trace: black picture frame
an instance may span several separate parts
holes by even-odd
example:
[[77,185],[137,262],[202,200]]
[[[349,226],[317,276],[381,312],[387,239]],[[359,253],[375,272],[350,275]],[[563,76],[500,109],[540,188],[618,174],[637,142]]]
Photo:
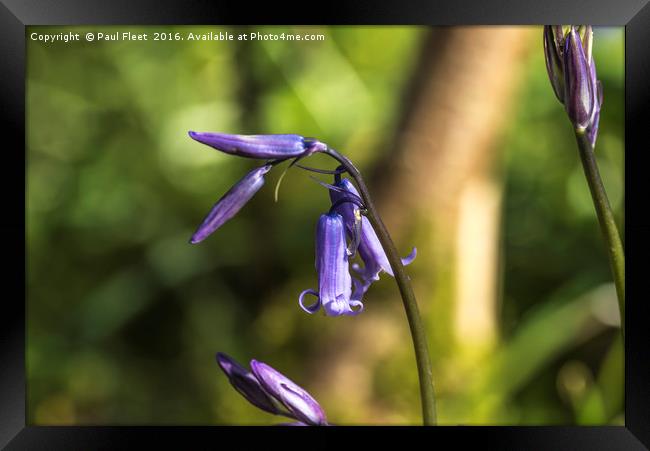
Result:
[[[369,445],[399,434],[415,434],[414,443],[427,443],[430,447],[449,442],[455,446],[478,445],[496,449],[575,450],[645,449],[650,446],[650,351],[646,322],[650,318],[648,304],[642,285],[645,255],[650,251],[650,222],[643,214],[650,177],[644,176],[649,148],[646,136],[650,121],[650,5],[647,0],[579,0],[574,2],[522,0],[432,2],[424,0],[407,2],[390,1],[328,2],[306,4],[302,9],[279,5],[275,2],[258,4],[199,1],[73,0],[0,0],[0,115],[3,172],[0,181],[3,195],[1,229],[5,245],[4,269],[1,273],[3,301],[0,316],[0,445],[12,450],[51,449],[79,450],[170,447],[186,449],[188,443],[202,442],[211,448],[225,446],[225,440],[245,440],[249,445],[256,440],[287,445],[326,447],[354,439]],[[628,270],[625,352],[625,427],[508,427],[364,428],[261,428],[263,433],[248,434],[245,428],[211,427],[43,427],[26,425],[25,356],[25,301],[27,288],[25,274],[25,168],[25,27],[31,25],[115,24],[230,24],[234,23],[269,24],[410,24],[417,25],[589,23],[595,25],[625,26],[625,143],[626,153],[625,200],[626,220],[625,229]]]

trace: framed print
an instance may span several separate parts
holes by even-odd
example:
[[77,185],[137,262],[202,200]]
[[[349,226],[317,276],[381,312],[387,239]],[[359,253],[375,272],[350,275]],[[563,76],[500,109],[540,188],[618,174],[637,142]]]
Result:
[[291,434],[319,434],[318,444],[331,447],[342,440],[383,441],[391,435],[419,435],[414,444],[444,440],[499,449],[646,449],[650,442],[650,375],[641,274],[650,224],[643,215],[648,179],[645,175],[650,29],[650,8],[645,1],[549,3],[436,3],[326,4],[317,16],[291,8],[198,2],[3,1],[0,7],[5,162],[3,226],[9,247],[4,274],[0,443],[8,449],[117,449],[208,443],[211,448],[226,440],[297,441]]

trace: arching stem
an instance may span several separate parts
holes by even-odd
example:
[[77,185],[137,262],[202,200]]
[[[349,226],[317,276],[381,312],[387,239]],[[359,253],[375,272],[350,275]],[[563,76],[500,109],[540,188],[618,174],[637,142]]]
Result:
[[406,274],[399,254],[375,207],[365,183],[360,173],[350,160],[333,149],[329,148],[326,153],[338,161],[346,170],[355,181],[367,210],[367,216],[374,229],[387,256],[400,292],[408,321],[414,347],[419,379],[423,421],[424,425],[436,425],[436,414],[435,397],[431,362],[429,354],[427,340],[416,299],[409,278]]

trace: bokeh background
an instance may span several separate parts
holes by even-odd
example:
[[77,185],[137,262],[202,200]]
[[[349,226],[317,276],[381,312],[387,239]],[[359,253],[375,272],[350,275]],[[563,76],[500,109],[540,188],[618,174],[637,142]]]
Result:
[[[275,204],[272,190],[281,170],[272,171],[265,186],[238,216],[198,246],[187,242],[214,202],[257,162],[222,154],[189,139],[187,130],[241,133],[294,133],[317,137],[349,156],[363,171],[397,245],[404,255],[417,245],[419,257],[408,267],[429,334],[440,424],[623,424],[623,357],[616,300],[603,244],[567,117],[554,96],[544,66],[541,27],[27,27],[27,328],[28,420],[30,424],[273,424],[281,421],[250,406],[230,385],[215,363],[214,354],[222,350],[244,363],[254,357],[272,365],[313,393],[336,424],[417,424],[420,420],[417,378],[410,336],[396,286],[386,274],[366,294],[366,311],[357,317],[332,318],[304,313],[297,305],[298,292],[317,285],[314,267],[314,228],[319,215],[329,208],[328,193],[300,170],[288,171]],[[623,218],[623,121],[624,39],[623,28],[595,28],[594,57],[605,94],[596,154],[621,230]],[[252,32],[323,34],[324,41],[244,41],[38,42],[28,38],[31,32],[102,32]],[[324,156],[313,156],[308,165],[334,168]]]

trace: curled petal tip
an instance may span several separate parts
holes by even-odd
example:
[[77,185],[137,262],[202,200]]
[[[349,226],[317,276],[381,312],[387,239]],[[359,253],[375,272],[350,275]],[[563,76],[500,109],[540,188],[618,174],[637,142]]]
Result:
[[402,263],[405,267],[406,266],[413,262],[415,259],[417,255],[417,251],[416,247],[413,247],[411,253],[402,259]]
[[364,304],[360,301],[352,300],[354,301],[350,301],[350,306],[352,311],[351,315],[356,315],[364,311]]
[[[306,312],[310,314],[314,314],[319,310],[321,305],[320,303],[320,299],[317,292],[313,289],[309,289],[303,291],[299,296],[299,304],[302,309]],[[317,298],[314,304],[310,305],[305,305],[303,300],[305,295],[310,294]]]

